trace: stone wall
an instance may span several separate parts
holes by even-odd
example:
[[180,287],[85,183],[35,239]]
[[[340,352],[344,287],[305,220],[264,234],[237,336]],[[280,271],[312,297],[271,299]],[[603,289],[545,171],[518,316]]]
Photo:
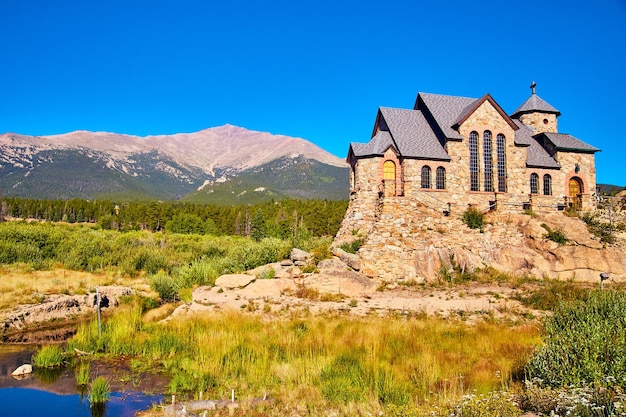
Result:
[[557,118],[556,114],[551,114],[539,112],[534,112],[532,113],[522,114],[520,117],[520,121],[526,125],[534,128],[535,134],[547,132],[558,133],[558,125]]

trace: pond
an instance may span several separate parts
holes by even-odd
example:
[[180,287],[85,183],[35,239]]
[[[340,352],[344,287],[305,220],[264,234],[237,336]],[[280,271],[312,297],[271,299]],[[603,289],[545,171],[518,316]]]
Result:
[[20,379],[10,375],[20,364],[31,363],[32,355],[36,350],[36,346],[22,346],[0,345],[0,407],[2,416],[33,416],[60,417],[87,416],[132,417],[138,411],[147,409],[163,400],[163,396],[146,392],[163,392],[166,381],[161,377],[153,375],[132,375],[130,368],[123,363],[109,364],[92,363],[92,377],[97,374],[109,379],[113,391],[109,402],[102,408],[91,408],[88,399],[88,392],[80,393],[72,369],[62,369],[51,372],[37,372]]

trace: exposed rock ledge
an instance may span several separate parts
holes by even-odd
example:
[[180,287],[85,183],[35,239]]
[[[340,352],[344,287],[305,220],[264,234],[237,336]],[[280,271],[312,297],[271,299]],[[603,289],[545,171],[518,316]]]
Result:
[[[37,324],[58,320],[64,320],[95,312],[97,304],[95,292],[84,295],[48,295],[41,303],[32,305],[22,305],[3,318],[2,323],[2,333],[6,333],[23,330]],[[100,305],[102,310],[106,310],[118,306],[120,297],[133,294],[133,290],[127,287],[115,286],[102,286],[97,288],[100,295]]]
[[[486,217],[487,223],[482,230],[468,228],[460,219],[449,219],[427,218],[424,223],[411,223],[406,217],[390,214],[386,216],[383,223],[369,235],[359,253],[361,260],[361,272],[370,277],[392,282],[401,279],[410,279],[420,282],[436,280],[442,268],[450,270],[454,265],[465,270],[472,270],[489,266],[506,273],[582,281],[599,281],[599,273],[608,273],[612,279],[626,279],[626,236],[622,231],[615,234],[616,240],[615,244],[604,244],[589,233],[584,222],[577,218],[568,217],[559,212],[535,217],[520,214],[490,215]],[[542,224],[547,225],[550,229],[563,231],[569,240],[566,244],[560,245],[546,238],[547,230]]]

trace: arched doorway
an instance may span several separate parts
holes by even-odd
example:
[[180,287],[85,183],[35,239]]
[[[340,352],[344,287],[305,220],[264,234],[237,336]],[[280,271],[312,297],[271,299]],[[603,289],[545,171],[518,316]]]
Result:
[[391,196],[395,196],[396,171],[396,166],[394,162],[390,160],[384,161],[383,169],[384,193],[385,197]]
[[572,208],[579,210],[582,208],[582,202],[583,184],[581,179],[577,177],[572,177],[569,181],[569,195],[571,203]]

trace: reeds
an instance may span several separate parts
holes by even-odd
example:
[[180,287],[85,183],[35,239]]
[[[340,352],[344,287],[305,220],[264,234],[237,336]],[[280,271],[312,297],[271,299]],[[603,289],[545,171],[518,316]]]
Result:
[[33,357],[33,362],[36,367],[49,369],[50,368],[54,368],[62,366],[65,360],[63,352],[58,345],[46,345],[41,348]]
[[91,388],[89,396],[89,401],[92,407],[98,404],[105,404],[109,399],[111,393],[109,381],[102,376],[98,376],[93,380],[91,384]]

